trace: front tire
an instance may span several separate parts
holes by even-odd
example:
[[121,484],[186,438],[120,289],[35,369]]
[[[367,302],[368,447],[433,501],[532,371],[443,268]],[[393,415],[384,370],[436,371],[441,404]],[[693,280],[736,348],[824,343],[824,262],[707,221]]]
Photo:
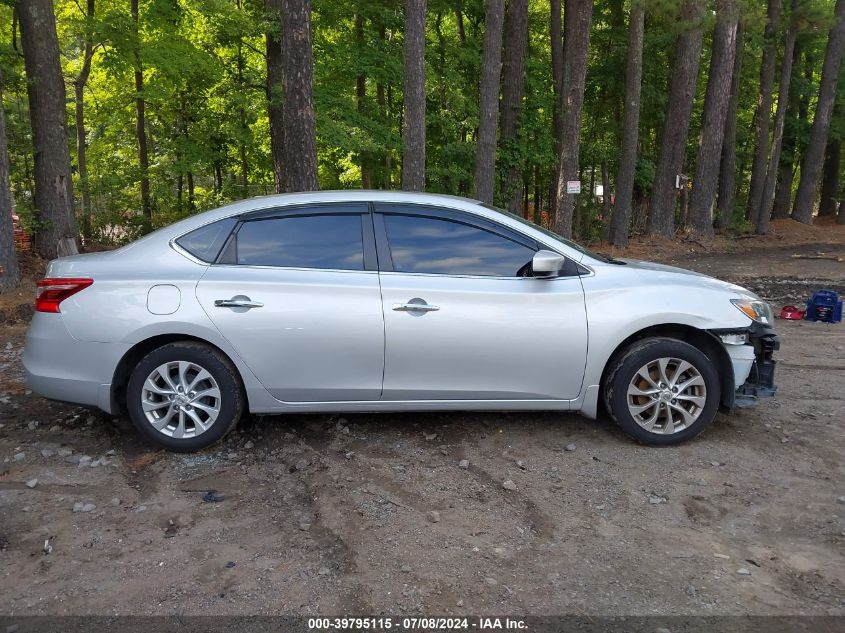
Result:
[[127,407],[132,422],[142,435],[153,443],[176,452],[191,452],[200,450],[214,444],[234,428],[243,413],[244,403],[243,389],[236,370],[229,360],[217,350],[204,344],[186,341],[168,344],[158,348],[146,355],[133,370],[127,386]]
[[720,399],[720,381],[716,370],[710,359],[698,349],[679,340],[667,338],[650,338],[636,342],[612,363],[604,388],[606,405],[612,417],[625,433],[637,441],[649,445],[671,445],[683,442],[701,433],[715,417]]

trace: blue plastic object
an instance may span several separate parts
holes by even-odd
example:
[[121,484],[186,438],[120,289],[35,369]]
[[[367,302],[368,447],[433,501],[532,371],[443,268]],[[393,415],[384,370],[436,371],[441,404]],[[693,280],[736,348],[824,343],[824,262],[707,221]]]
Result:
[[807,309],[804,319],[810,321],[818,321],[830,323],[837,323],[841,321],[842,315],[843,302],[835,291],[824,289],[815,292],[807,302]]

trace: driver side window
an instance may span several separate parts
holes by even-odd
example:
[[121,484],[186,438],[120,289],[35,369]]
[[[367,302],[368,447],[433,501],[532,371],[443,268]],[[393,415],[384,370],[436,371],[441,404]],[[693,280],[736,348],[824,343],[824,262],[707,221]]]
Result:
[[424,216],[392,214],[384,214],[384,222],[394,271],[399,272],[456,275],[507,277],[524,276],[529,269],[535,250],[496,233],[456,221]]

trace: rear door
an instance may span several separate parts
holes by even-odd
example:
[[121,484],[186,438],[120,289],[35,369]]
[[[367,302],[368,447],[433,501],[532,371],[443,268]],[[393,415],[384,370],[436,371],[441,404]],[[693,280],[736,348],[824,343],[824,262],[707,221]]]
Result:
[[[573,399],[579,395],[584,374],[587,348],[587,328],[583,290],[578,274],[550,279],[531,278],[530,263],[539,246],[532,238],[477,216],[448,209],[377,203],[375,217],[385,322],[385,370],[382,400],[478,400]],[[567,271],[578,273],[573,262]]]
[[383,371],[384,326],[371,218],[368,203],[347,203],[283,209],[245,215],[217,259],[197,286],[197,297],[207,314],[266,388],[275,398],[290,402],[379,400]]

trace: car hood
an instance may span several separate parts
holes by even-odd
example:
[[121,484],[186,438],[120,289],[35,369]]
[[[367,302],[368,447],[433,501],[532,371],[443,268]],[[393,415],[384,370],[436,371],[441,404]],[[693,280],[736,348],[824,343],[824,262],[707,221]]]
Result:
[[758,299],[757,295],[744,287],[696,272],[672,266],[640,260],[617,258],[625,264],[625,268],[644,275],[657,277],[669,281],[678,281],[675,277],[680,276],[686,278],[683,280],[685,285],[721,290]]

